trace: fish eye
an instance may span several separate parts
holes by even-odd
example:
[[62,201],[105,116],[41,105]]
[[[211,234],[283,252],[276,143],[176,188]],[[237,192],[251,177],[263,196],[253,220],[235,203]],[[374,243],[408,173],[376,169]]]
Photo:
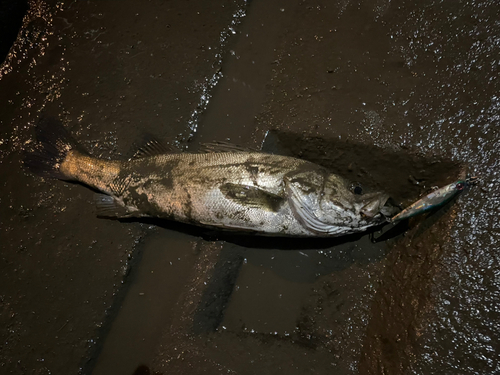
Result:
[[362,193],[362,188],[359,186],[354,187],[354,191],[353,189],[354,194],[359,195],[363,194]]
[[464,183],[458,183],[456,186],[457,190],[463,190],[464,188]]

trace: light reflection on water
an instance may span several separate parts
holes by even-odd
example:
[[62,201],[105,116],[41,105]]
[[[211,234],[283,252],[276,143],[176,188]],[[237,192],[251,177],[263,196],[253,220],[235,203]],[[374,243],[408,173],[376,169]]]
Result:
[[[363,140],[372,139],[375,144],[409,143],[425,154],[443,153],[467,164],[471,174],[481,176],[481,183],[463,194],[457,202],[457,215],[451,231],[451,241],[446,243],[440,265],[445,272],[434,280],[432,293],[435,298],[435,306],[422,337],[421,361],[417,361],[414,368],[420,373],[495,373],[500,371],[496,346],[500,338],[498,327],[500,320],[500,277],[498,204],[500,199],[499,173],[500,133],[498,129],[500,117],[500,101],[498,97],[497,69],[500,52],[500,24],[491,20],[492,14],[498,14],[498,5],[493,2],[470,2],[461,8],[425,7],[412,13],[398,26],[393,35],[409,69],[420,75],[427,75],[428,92],[410,93],[401,100],[409,103],[401,118],[405,118],[408,111],[423,122],[408,121],[408,131],[398,139],[391,138],[393,134],[382,127],[375,128],[375,115],[365,115],[369,126],[365,128],[367,134],[359,135]],[[466,23],[467,15],[473,15],[474,22]],[[385,112],[377,115],[384,118]]]
[[220,67],[211,77],[207,77],[205,82],[195,84],[195,90],[200,92],[200,100],[198,106],[191,114],[190,118],[187,122],[187,126],[190,131],[183,141],[191,139],[196,132],[199,124],[199,116],[205,111],[212,96],[213,90],[223,75],[220,69],[223,58],[223,50],[227,43],[230,36],[236,34],[235,28],[241,23],[246,14],[246,10],[243,7],[234,13],[229,27],[222,31],[220,37],[219,42],[220,44],[214,49],[216,50],[214,58],[215,62],[212,65]]

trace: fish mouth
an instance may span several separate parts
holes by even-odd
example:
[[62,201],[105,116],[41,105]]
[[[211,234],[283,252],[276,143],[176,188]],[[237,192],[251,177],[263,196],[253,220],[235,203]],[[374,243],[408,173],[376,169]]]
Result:
[[389,219],[400,212],[401,212],[401,207],[395,204],[391,197],[381,209],[380,212],[386,219]]
[[400,210],[393,202],[389,195],[384,193],[376,192],[359,196],[357,206],[359,210],[358,212],[363,216],[371,219],[381,215],[384,217],[391,217]]

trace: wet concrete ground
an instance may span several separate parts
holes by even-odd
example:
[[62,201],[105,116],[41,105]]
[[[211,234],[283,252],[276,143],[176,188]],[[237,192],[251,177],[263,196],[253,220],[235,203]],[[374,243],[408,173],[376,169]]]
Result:
[[[494,374],[500,371],[498,342],[500,277],[498,250],[498,156],[500,151],[498,82],[500,6],[495,2],[373,1],[162,1],[54,2],[33,0],[17,40],[0,71],[0,172],[4,178],[0,188],[1,269],[0,276],[0,365],[4,373],[69,374],[226,373],[351,374]],[[41,179],[21,168],[22,153],[34,139],[33,125],[42,112],[57,116],[91,153],[105,158],[126,158],[145,135],[152,134],[183,150],[196,151],[200,142],[228,139],[234,143],[300,157],[322,164],[368,190],[385,190],[405,206],[434,186],[448,184],[468,171],[481,175],[483,182],[434,215],[411,220],[406,233],[375,244],[366,236],[320,241],[232,236],[169,223],[117,221],[96,218],[92,191],[80,185]]]

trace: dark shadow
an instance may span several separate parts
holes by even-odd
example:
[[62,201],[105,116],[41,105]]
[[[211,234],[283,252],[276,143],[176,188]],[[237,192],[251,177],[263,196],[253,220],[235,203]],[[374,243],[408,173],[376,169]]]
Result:
[[325,167],[353,183],[353,187],[360,186],[364,193],[375,190],[386,192],[398,203],[408,200],[413,201],[432,186],[442,186],[447,184],[457,177],[462,168],[461,164],[450,159],[444,155],[428,157],[405,150],[398,151],[355,142],[348,139],[344,140],[314,136],[304,136],[300,134],[272,130],[268,132],[262,148],[266,152],[296,157],[316,163]]
[[14,0],[0,0],[0,63],[5,60],[11,47],[15,41],[22,25],[23,18],[28,10],[28,2],[24,0],[12,1]]
[[[95,336],[101,338],[105,338],[112,328],[112,324],[119,312],[124,302],[132,283],[130,281],[135,279],[138,271],[138,266],[142,259],[143,253],[142,246],[137,246],[129,259],[129,265],[127,269],[127,273],[123,275],[122,284],[114,293],[114,297],[111,305],[106,311],[102,324],[95,331]],[[103,348],[105,340],[98,340],[95,345],[90,347],[89,354],[82,362],[80,370],[80,374],[91,374],[95,367],[96,363]],[[142,374],[140,372],[136,374]]]
[[370,234],[372,243],[376,243],[386,241],[396,237],[403,234],[408,230],[408,220],[403,220],[393,225],[389,223],[382,233],[376,236],[372,233]]
[[198,334],[215,331],[224,319],[224,311],[228,304],[240,271],[244,257],[244,250],[225,246],[222,251],[212,273],[210,280],[203,293],[193,317],[193,323],[192,327],[195,334]]
[[143,218],[139,219],[119,219],[120,222],[139,222],[144,224],[153,225],[166,229],[177,231],[193,236],[202,238],[207,241],[223,241],[237,245],[245,248],[258,249],[300,250],[315,249],[325,249],[330,248],[347,243],[357,241],[362,237],[380,229],[386,224],[374,227],[369,230],[364,232],[337,237],[326,238],[288,237],[266,236],[255,233],[220,230],[201,227],[194,225],[186,224],[168,220],[151,218]]
[[136,368],[132,375],[162,375],[162,373],[155,371],[151,372],[151,370],[145,365],[141,365]]

